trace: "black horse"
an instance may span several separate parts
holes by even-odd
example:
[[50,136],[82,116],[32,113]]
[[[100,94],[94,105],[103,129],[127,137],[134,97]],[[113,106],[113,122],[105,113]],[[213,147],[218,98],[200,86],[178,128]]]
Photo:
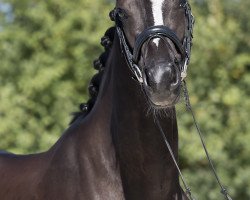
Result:
[[116,26],[107,30],[101,42],[105,47],[105,51],[94,64],[99,73],[92,78],[89,88],[91,98],[87,103],[80,106],[81,112],[76,114],[74,119],[70,126],[54,146],[46,152],[39,154],[22,156],[5,153],[0,154],[0,199],[7,200],[70,200],[77,199],[92,200],[143,200],[184,200],[189,198],[183,193],[179,183],[179,174],[167,149],[155,123],[155,118],[160,113],[164,113],[159,120],[174,153],[175,158],[178,159],[178,135],[175,110],[174,106],[179,99],[182,81],[185,76],[186,68],[189,61],[192,29],[192,17],[188,3],[184,0],[117,0],[116,7],[110,15]]

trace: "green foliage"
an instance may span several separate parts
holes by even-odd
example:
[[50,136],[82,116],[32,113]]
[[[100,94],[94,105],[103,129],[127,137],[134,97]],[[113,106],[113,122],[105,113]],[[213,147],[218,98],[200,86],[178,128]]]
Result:
[[36,152],[44,150],[53,144],[68,125],[71,117],[70,113],[77,110],[77,105],[87,98],[87,88],[89,77],[93,74],[92,65],[92,61],[102,50],[99,44],[100,37],[110,25],[108,15],[111,5],[104,1],[90,0],[78,1],[74,0],[70,1],[53,0],[39,1],[32,1],[28,0],[24,1],[13,0],[11,1],[6,1],[12,8],[13,19],[8,21],[2,9],[0,25],[2,29],[0,32],[0,92],[0,119],[0,148],[9,150],[18,153]]
[[[99,39],[110,25],[108,13],[113,6],[108,0],[86,0],[82,1],[48,0],[41,1],[21,0],[6,0],[7,5],[11,5],[12,10],[1,9],[2,1],[0,0],[0,136],[0,149],[6,149],[16,153],[40,152],[47,149],[53,144],[68,125],[71,116],[68,114],[76,110],[79,103],[87,99],[87,89],[88,80],[94,73],[91,66],[92,60],[100,54],[101,50]],[[230,186],[230,193],[236,199],[246,200],[250,198],[250,144],[250,125],[248,121],[250,111],[249,90],[250,80],[250,14],[248,10],[250,2],[243,0],[193,0],[191,3],[196,20],[193,52],[187,80],[193,106],[201,128],[205,133],[205,138],[208,148],[225,185]],[[223,199],[209,169],[192,121],[190,114],[183,111],[183,107],[179,106],[178,119],[180,133],[180,157],[184,173],[198,199],[211,200]]]

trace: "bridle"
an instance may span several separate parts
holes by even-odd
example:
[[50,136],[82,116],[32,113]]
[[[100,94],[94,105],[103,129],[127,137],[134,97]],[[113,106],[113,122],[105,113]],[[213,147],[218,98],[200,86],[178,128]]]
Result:
[[[186,26],[185,31],[185,35],[182,43],[174,31],[169,28],[165,26],[152,26],[146,29],[137,36],[133,50],[131,51],[126,39],[119,16],[119,8],[116,8],[110,12],[110,16],[111,20],[115,21],[116,25],[116,31],[119,38],[121,48],[128,65],[134,76],[139,83],[143,85],[143,78],[141,69],[138,65],[141,51],[143,44],[152,39],[159,38],[166,38],[172,41],[175,46],[180,53],[182,58],[179,63],[181,71],[181,76],[183,83],[183,90],[186,103],[187,110],[191,112],[192,117],[203,147],[213,173],[215,176],[217,182],[221,189],[221,192],[226,200],[232,200],[232,199],[225,188],[222,184],[217,174],[212,161],[208,152],[200,129],[198,125],[193,111],[189,100],[189,96],[186,85],[185,79],[187,75],[187,70],[190,60],[193,35],[194,18],[192,14],[190,4],[189,6],[188,0],[179,0],[181,1],[180,5],[185,11]],[[191,193],[191,189],[187,185],[175,157],[171,147],[157,117],[156,116],[155,122],[162,136],[170,154],[179,174],[186,192],[187,197],[191,200],[195,200]]]
[[110,12],[110,16],[111,20],[115,21],[116,25],[116,31],[119,38],[120,44],[124,55],[129,67],[137,81],[141,84],[143,84],[142,70],[138,65],[140,57],[141,50],[144,43],[154,38],[162,38],[164,37],[172,41],[180,54],[182,59],[179,63],[181,67],[181,77],[183,81],[187,75],[187,68],[189,64],[191,55],[191,50],[193,34],[194,18],[191,11],[191,8],[187,0],[181,0],[180,6],[184,9],[185,13],[186,26],[185,31],[185,35],[182,43],[175,32],[166,26],[161,25],[159,26],[152,26],[146,29],[142,32],[136,37],[135,44],[133,50],[131,51],[126,39],[122,26],[122,24],[119,18],[119,8],[115,8]]

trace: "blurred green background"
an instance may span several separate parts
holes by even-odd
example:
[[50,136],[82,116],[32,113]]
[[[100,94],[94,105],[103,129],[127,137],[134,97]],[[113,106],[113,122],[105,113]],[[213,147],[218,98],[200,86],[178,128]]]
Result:
[[[92,62],[103,50],[99,44],[100,38],[108,27],[112,25],[108,16],[109,11],[114,7],[114,3],[109,0],[4,0],[0,0],[0,148],[17,153],[30,153],[44,151],[53,144],[67,127],[71,118],[70,113],[78,110],[78,104],[88,99],[87,86],[91,76],[95,73],[92,67]],[[191,3],[196,20],[192,60],[187,81],[191,96],[191,101],[202,130],[205,130],[205,139],[219,173],[225,185],[230,186],[229,191],[235,199],[250,200],[250,124],[249,120],[250,106],[249,96],[250,92],[250,1],[242,0],[192,0]],[[202,200],[214,200],[223,199],[209,169],[203,152],[194,128],[190,114],[182,111],[178,116],[178,120],[180,132],[180,159],[183,171],[196,197]]]

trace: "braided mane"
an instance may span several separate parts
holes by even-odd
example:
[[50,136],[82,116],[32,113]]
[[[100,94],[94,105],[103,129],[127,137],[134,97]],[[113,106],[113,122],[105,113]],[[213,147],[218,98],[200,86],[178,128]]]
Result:
[[98,59],[94,60],[93,64],[94,68],[98,71],[92,78],[88,86],[89,96],[90,97],[88,101],[84,103],[81,103],[79,106],[80,111],[78,112],[73,113],[73,117],[70,123],[71,124],[73,123],[80,118],[84,118],[92,109],[96,101],[99,91],[100,86],[102,81],[103,74],[107,59],[108,59],[114,38],[115,32],[115,27],[110,27],[105,33],[103,37],[101,39],[101,44],[104,48],[105,51],[100,55]]

